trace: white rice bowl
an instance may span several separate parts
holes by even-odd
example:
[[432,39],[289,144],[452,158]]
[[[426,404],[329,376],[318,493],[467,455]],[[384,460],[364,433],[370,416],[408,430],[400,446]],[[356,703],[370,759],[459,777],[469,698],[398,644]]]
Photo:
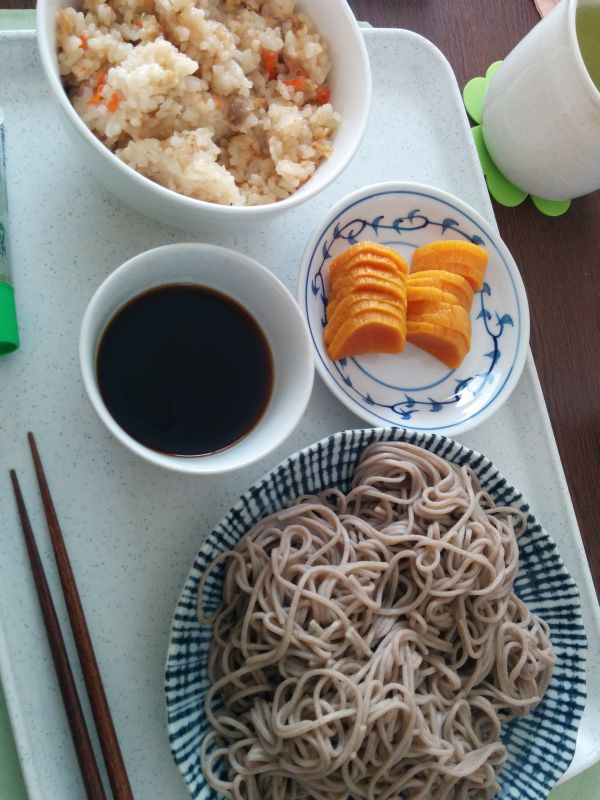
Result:
[[332,137],[341,119],[329,101],[327,82],[331,67],[328,49],[308,16],[295,11],[296,0],[112,0],[108,3],[85,0],[80,10],[69,8],[59,10],[56,31],[60,76],[76,111],[88,128],[123,162],[160,185],[191,198],[229,206],[250,206],[274,203],[287,197],[310,180],[320,162],[332,153]]

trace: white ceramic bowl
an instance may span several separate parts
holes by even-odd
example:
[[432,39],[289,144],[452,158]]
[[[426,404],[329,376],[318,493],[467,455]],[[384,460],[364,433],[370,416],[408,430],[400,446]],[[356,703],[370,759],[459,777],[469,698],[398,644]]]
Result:
[[277,203],[251,207],[233,207],[210,203],[190,198],[158,185],[123,163],[100,142],[77,115],[62,86],[58,69],[56,45],[56,14],[61,7],[77,4],[77,0],[38,0],[36,13],[38,46],[42,67],[52,91],[62,110],[73,145],[83,162],[107,188],[128,204],[160,221],[180,227],[196,229],[248,225],[271,218],[298,205],[319,193],[335,180],[352,159],[363,137],[369,113],[371,97],[371,77],[369,61],[363,38],[346,0],[299,0],[297,8],[312,16],[319,33],[328,41],[332,63],[330,84],[333,108],[342,115],[342,120],[335,134],[333,155],[319,165],[312,179],[292,195]]
[[[153,464],[187,474],[213,474],[239,469],[265,456],[288,437],[299,421],[309,400],[314,376],[313,360],[305,322],[291,293],[268,269],[246,256],[212,244],[171,244],[141,253],[120,266],[101,284],[88,305],[81,326],[79,352],[83,383],[93,407],[110,432],[130,450]],[[103,331],[112,317],[127,301],[153,287],[178,283],[194,284],[221,292],[241,304],[260,326],[270,346],[274,368],[274,382],[270,401],[259,422],[246,436],[230,447],[216,453],[195,457],[180,457],[161,453],[144,446],[127,434],[116,422],[105,405],[98,387],[96,372],[97,347]]]
[[[413,430],[454,435],[472,428],[490,417],[507,399],[520,378],[528,350],[530,322],[526,292],[518,267],[496,229],[460,199],[435,187],[412,183],[389,182],[366,187],[344,198],[321,220],[307,244],[299,272],[298,299],[309,326],[317,370],[332,392],[352,411],[372,425],[397,425]],[[482,291],[475,293],[471,310],[471,348],[460,367],[452,369],[410,343],[397,355],[371,354],[333,361],[328,357],[323,340],[330,260],[356,241],[373,240],[396,249],[410,263],[414,248],[439,239],[469,240],[484,247],[490,254]]]

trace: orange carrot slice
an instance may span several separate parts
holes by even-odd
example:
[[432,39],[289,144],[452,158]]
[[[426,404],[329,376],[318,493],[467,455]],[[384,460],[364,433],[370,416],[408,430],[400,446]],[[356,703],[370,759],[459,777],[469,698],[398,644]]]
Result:
[[[483,286],[483,277],[484,273],[469,265],[457,262],[446,262],[444,266],[444,270],[463,277],[469,284],[474,291],[480,291]],[[419,267],[413,267],[413,270],[420,271]]]
[[357,243],[351,246],[335,257],[329,266],[329,278],[330,282],[335,279],[336,274],[358,255],[369,255],[382,257],[387,261],[392,263],[396,266],[397,271],[406,275],[408,272],[408,264],[398,253],[391,248],[371,241],[366,240]]
[[489,256],[486,250],[478,245],[464,241],[445,240],[433,242],[418,248],[414,252],[412,258],[412,272],[416,273],[426,270],[443,270],[461,275],[466,279],[475,291],[479,291],[483,285],[483,277],[489,260]]
[[335,291],[336,282],[344,276],[351,274],[356,270],[368,268],[386,278],[399,281],[401,286],[405,287],[406,281],[406,277],[392,261],[383,256],[364,253],[366,254],[359,254],[342,264],[338,265],[333,273],[329,272],[329,283],[330,291]]
[[488,252],[482,247],[471,242],[458,240],[439,240],[420,246],[412,253],[412,266],[420,266],[425,260],[432,265],[437,261],[437,268],[443,269],[446,260],[458,260],[483,270],[487,267],[489,256]]
[[405,347],[405,332],[398,326],[395,317],[379,312],[364,312],[345,321],[333,340],[327,347],[328,356],[334,361],[346,357],[369,353],[400,353]]
[[351,246],[338,255],[333,261],[340,265],[360,254],[369,254],[383,256],[394,262],[401,272],[408,275],[408,264],[404,258],[393,249],[384,245],[366,239]]
[[355,275],[367,273],[376,274],[387,279],[397,281],[404,287],[406,286],[407,276],[390,260],[383,256],[365,253],[366,254],[358,254],[344,264],[339,265],[330,282],[333,285],[337,281],[349,275]]
[[462,336],[468,348],[470,348],[471,332],[471,324],[469,316],[464,308],[456,304],[452,305],[444,304],[437,304],[433,307],[417,311],[411,310],[410,305],[407,314],[407,321],[431,323],[458,333]]
[[409,321],[407,323],[407,341],[418,347],[444,363],[448,367],[452,369],[459,367],[469,350],[469,346],[461,335],[455,331],[435,324],[424,322]]
[[423,270],[409,275],[407,281],[407,287],[428,286],[454,295],[457,301],[467,309],[465,310],[470,310],[473,299],[473,289],[469,283],[463,276],[443,270]]
[[454,302],[454,298],[451,302],[441,302],[437,300],[429,300],[425,299],[408,304],[407,309],[407,314],[412,317],[417,317],[426,313],[436,313],[441,317],[455,321],[465,328],[470,318],[468,312],[459,304]]
[[401,298],[396,298],[391,295],[375,291],[364,290],[359,292],[352,292],[346,295],[340,296],[328,303],[327,310],[327,314],[328,320],[333,320],[337,313],[346,316],[352,313],[357,303],[369,302],[375,307],[389,307],[394,310],[403,317],[405,317],[407,307],[406,300]]
[[453,294],[427,285],[414,285],[412,282],[407,285],[407,300],[410,307],[415,308],[421,303],[426,302],[436,304],[444,303],[449,304],[457,303],[456,298]]
[[406,335],[406,278],[408,266],[405,260],[391,248],[371,241],[363,241],[349,247],[333,259],[329,267],[329,302],[327,308],[328,321],[324,333],[324,340],[330,357],[335,359],[367,352],[400,352],[404,346]]
[[335,313],[330,317],[324,330],[324,341],[327,346],[334,339],[340,329],[348,319],[359,317],[362,313],[383,313],[394,319],[398,328],[404,331],[406,323],[406,314],[404,309],[391,303],[386,303],[374,298],[362,299],[355,300],[350,296],[344,306],[339,306]]
[[402,302],[406,305],[407,299],[407,292],[403,285],[397,280],[389,279],[375,270],[369,269],[365,271],[357,270],[348,275],[344,275],[337,280],[333,291],[330,295],[329,301],[331,302],[351,292],[372,291],[388,295]]

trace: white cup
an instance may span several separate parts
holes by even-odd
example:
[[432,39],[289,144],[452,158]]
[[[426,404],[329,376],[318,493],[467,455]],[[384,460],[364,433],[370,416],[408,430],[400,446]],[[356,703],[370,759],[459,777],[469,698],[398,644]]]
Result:
[[[83,317],[80,335],[79,352],[83,384],[93,407],[101,420],[115,438],[137,455],[156,465],[179,472],[198,475],[221,473],[240,469],[265,456],[289,436],[302,417],[311,394],[314,371],[313,355],[307,326],[297,304],[288,289],[265,267],[243,254],[210,244],[189,243],[163,246],[139,254],[123,264],[107,277],[94,294]],[[260,420],[246,436],[227,448],[214,453],[192,457],[181,457],[155,451],[135,440],[116,422],[105,404],[99,388],[96,371],[98,343],[109,321],[131,299],[154,287],[179,283],[197,285],[218,291],[230,297],[245,308],[257,322],[268,341],[273,359],[274,383],[270,401]]]
[[600,189],[600,91],[590,76],[581,53],[576,32],[576,13],[580,6],[595,7],[600,14],[600,0],[563,0],[514,49],[491,78],[484,101],[482,128],[485,141],[491,156],[500,171],[517,186],[533,195],[546,199],[570,199]]

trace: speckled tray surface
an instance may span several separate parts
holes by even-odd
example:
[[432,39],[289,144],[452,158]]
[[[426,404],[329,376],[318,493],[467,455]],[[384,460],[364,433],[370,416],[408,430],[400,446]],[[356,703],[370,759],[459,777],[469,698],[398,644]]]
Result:
[[[10,492],[7,469],[14,466],[19,472],[61,620],[66,618],[25,439],[27,430],[35,430],[58,509],[136,797],[146,800],[184,800],[190,796],[171,758],[166,733],[163,674],[171,617],[184,580],[203,539],[243,491],[288,454],[338,430],[361,427],[361,423],[317,379],[307,414],[295,432],[272,456],[233,476],[197,479],[169,474],[136,459],[108,435],[85,398],[77,360],[78,331],[83,311],[95,288],[110,271],[135,253],[162,244],[196,238],[149,221],[124,206],[99,186],[67,147],[65,133],[40,71],[33,36],[0,33],[0,103],[6,111],[9,189],[14,267],[22,337],[21,350],[0,360],[0,578],[0,670],[31,800],[80,800],[83,792]],[[463,198],[493,223],[493,215],[454,77],[446,61],[428,41],[405,31],[366,30],[365,34],[373,69],[374,96],[370,127],[358,155],[343,176],[320,197],[269,225],[243,234],[230,233],[206,239],[247,253],[270,267],[294,291],[302,248],[323,211],[355,188],[384,179],[410,180],[434,184]],[[600,760],[600,614],[534,365],[530,357],[522,378],[508,402],[488,421],[457,440],[487,455],[530,502],[534,514],[556,541],[566,565],[579,585],[589,642],[588,699],[569,776]],[[73,654],[71,635],[65,625],[67,644]]]

